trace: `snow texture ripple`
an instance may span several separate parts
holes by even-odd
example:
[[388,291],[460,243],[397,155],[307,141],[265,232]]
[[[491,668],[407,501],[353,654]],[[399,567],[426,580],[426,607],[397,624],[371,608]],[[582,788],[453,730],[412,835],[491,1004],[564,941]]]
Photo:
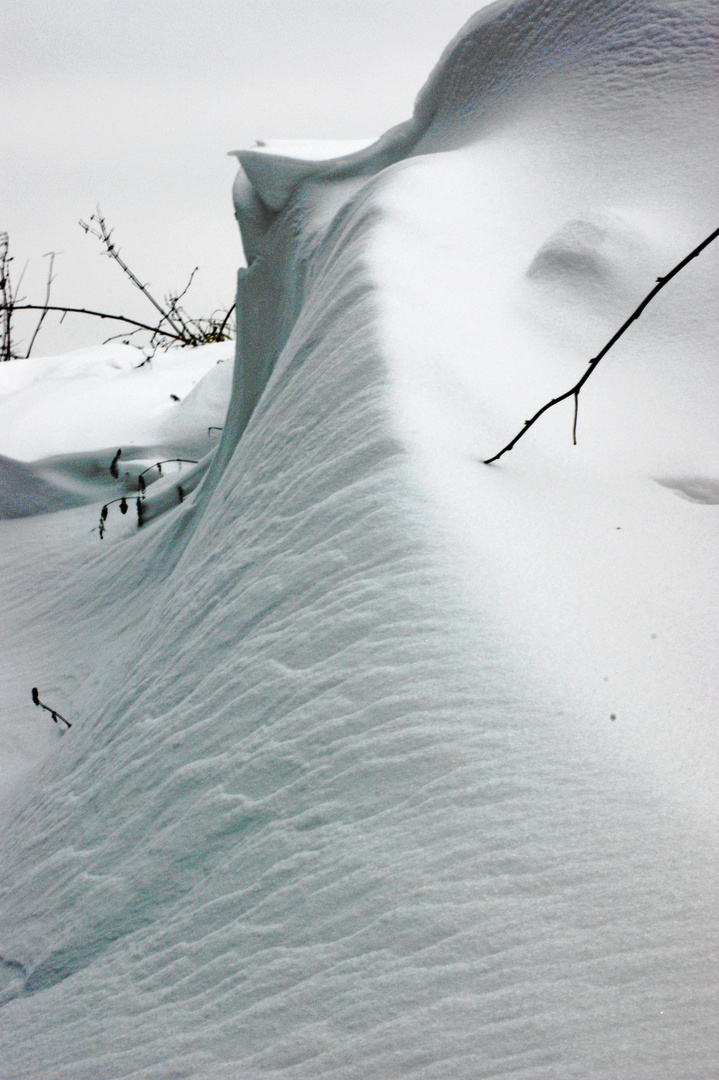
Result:
[[[686,156],[712,115],[710,88],[716,3],[558,2],[499,4],[480,12],[450,46],[419,99],[415,118],[380,141],[303,171],[303,154],[271,153],[235,186],[251,264],[240,276],[237,363],[223,435],[205,480],[184,504],[97,546],[92,505],[3,521],[3,609],[13,667],[29,686],[38,670],[74,724],[4,801],[0,935],[0,1076],[7,1080],[315,1080],[477,1077],[705,1080],[716,1063],[717,910],[711,834],[717,806],[708,763],[716,761],[716,694],[709,672],[716,642],[716,314],[709,301],[714,258],[692,272],[584,414],[581,446],[572,449],[561,417],[510,465],[488,471],[479,460],[535,399],[564,380],[659,266],[716,226],[715,143]],[[218,395],[198,388],[182,419],[171,423],[176,446],[200,437],[191,412]],[[678,340],[695,377],[676,372]],[[644,175],[652,156],[665,166],[655,183]]]

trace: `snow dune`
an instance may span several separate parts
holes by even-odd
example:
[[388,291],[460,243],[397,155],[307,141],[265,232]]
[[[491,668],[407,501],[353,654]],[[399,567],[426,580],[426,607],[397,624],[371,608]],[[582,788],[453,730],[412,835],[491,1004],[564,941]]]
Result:
[[[717,225],[716,3],[560,0],[495,5],[480,12],[448,47],[409,121],[373,144],[314,155],[282,145],[239,152],[243,170],[234,190],[250,267],[239,275],[237,361],[221,439],[194,494],[140,529],[116,516],[101,546],[94,533],[98,504],[3,521],[3,613],[9,660],[0,694],[17,757],[38,758],[3,799],[1,1078],[476,1078],[702,1078],[716,1062],[716,800],[717,498],[716,252],[710,249],[667,288],[591,379],[580,397],[578,446],[571,446],[571,410],[554,409],[499,466],[482,465],[545,399],[567,388],[654,281]],[[107,446],[196,448],[220,406],[216,356],[186,378],[175,413],[166,399],[181,352],[106,437],[91,424],[77,444],[0,442],[10,475],[39,472],[39,458],[105,453]],[[28,716],[32,684],[74,724],[63,736]]]

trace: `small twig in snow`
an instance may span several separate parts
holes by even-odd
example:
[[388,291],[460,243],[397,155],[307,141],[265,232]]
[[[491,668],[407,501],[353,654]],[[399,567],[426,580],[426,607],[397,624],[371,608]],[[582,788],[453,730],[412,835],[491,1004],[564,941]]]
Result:
[[587,370],[575,385],[565,392],[542,406],[529,420],[525,421],[523,428],[498,453],[483,461],[484,464],[490,464],[498,460],[506,453],[511,450],[542,415],[554,406],[573,396],[575,400],[573,431],[573,441],[576,446],[576,433],[578,410],[578,400],[580,391],[601,360],[626,331],[634,320],[638,319],[646,307],[669,281],[710,244],[719,237],[719,228],[713,232],[684,258],[666,275],[656,279],[656,285],[594,358],[590,360]]
[[33,703],[44,710],[50,712],[53,720],[56,724],[60,720],[66,725],[68,729],[73,725],[60,714],[57,711],[46,705],[39,699],[37,687],[33,687],[31,692]]

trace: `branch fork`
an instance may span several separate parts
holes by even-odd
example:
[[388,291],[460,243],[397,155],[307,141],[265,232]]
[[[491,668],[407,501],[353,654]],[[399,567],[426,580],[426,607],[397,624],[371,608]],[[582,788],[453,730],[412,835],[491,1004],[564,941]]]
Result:
[[565,392],[543,405],[530,419],[525,421],[521,430],[497,453],[482,462],[488,465],[498,461],[505,453],[509,452],[543,414],[554,406],[571,397],[574,398],[573,444],[576,445],[579,393],[602,359],[623,335],[632,323],[637,320],[648,305],[668,282],[715,240],[719,237],[719,228],[717,228],[684,258],[665,276],[657,278],[655,286],[594,358],[589,361],[587,369],[575,385]]

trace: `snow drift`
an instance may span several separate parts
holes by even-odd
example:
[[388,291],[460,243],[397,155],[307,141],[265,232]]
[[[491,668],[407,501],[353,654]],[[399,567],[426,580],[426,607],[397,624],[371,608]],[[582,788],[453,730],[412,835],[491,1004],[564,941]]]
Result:
[[129,525],[101,550],[87,535],[94,508],[64,511],[44,540],[42,580],[22,556],[37,520],[7,521],[5,608],[18,672],[31,684],[25,645],[73,727],[5,804],[0,1077],[13,1078],[491,1077],[706,1078],[715,1059],[716,884],[711,838],[716,819],[716,541],[717,335],[711,250],[675,283],[582,394],[578,447],[571,447],[571,418],[557,410],[497,468],[481,465],[541,402],[567,386],[655,280],[716,225],[715,3],[557,2],[494,4],[473,19],[449,47],[419,98],[415,117],[374,144],[308,159],[308,149],[265,146],[242,154],[236,200],[250,267],[239,275],[237,354],[231,403],[208,475],[193,496],[137,533]]

